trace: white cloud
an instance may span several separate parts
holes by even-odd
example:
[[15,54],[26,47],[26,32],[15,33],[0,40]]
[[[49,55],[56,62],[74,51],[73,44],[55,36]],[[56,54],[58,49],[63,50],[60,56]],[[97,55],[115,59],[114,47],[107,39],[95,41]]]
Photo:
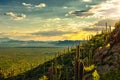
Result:
[[32,6],[32,4],[23,3],[21,4],[27,7]]
[[25,14],[16,14],[12,12],[7,12],[6,15],[9,16],[14,20],[21,20],[27,17],[26,16]]
[[7,12],[6,15],[8,16],[15,17],[15,14],[12,12]]
[[48,21],[58,21],[62,20],[62,19],[58,17],[59,18],[52,18],[46,20]]
[[85,5],[86,8],[90,6],[89,5]]
[[72,15],[79,14],[81,12],[79,10],[73,11],[73,10],[69,12],[68,11],[68,15]]
[[26,16],[25,14],[19,14],[21,15],[16,15],[14,18],[14,20],[21,20],[27,17]]
[[91,2],[93,0],[83,0],[83,2]]
[[110,0],[108,1],[107,1],[98,5],[94,6],[91,7],[93,8],[89,10],[92,12],[94,12],[94,15],[92,16],[97,17],[111,18],[119,18],[120,16],[120,1],[118,0]]
[[43,8],[47,6],[46,5],[45,3],[40,3],[39,5],[35,5],[35,7],[39,8]]
[[67,9],[69,7],[65,6],[64,5],[63,9]]
[[70,15],[69,14],[65,14],[66,17]]

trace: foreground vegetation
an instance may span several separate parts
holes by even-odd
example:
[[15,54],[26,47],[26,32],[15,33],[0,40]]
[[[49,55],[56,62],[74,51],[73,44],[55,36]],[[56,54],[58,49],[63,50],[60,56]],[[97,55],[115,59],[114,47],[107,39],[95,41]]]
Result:
[[4,76],[4,77],[8,78],[6,77],[14,76],[29,70],[38,66],[39,65],[44,63],[45,62],[54,58],[55,54],[59,54],[57,53],[64,50],[64,48],[62,47],[58,47],[52,48],[52,47],[50,48],[0,48],[0,69],[1,69]]

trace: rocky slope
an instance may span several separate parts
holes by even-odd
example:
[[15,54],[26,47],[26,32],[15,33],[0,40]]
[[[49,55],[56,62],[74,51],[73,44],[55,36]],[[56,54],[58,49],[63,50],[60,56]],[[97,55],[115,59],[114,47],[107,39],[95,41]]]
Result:
[[93,55],[94,63],[99,67],[97,69],[100,74],[104,73],[105,72],[112,71],[116,69],[118,69],[119,65],[119,61],[120,47],[120,22],[118,22],[117,24],[116,22],[115,28],[109,35],[108,39],[105,43],[105,45],[98,48],[94,51],[94,57]]

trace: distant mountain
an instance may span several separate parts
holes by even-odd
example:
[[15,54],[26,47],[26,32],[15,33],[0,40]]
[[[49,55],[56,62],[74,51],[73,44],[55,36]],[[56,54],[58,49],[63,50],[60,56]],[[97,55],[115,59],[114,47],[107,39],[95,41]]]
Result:
[[11,39],[4,37],[6,38],[0,38],[0,42],[6,42],[11,40]]
[[76,44],[86,42],[83,40],[66,40],[62,41],[59,41],[55,42],[56,47],[57,45],[62,46],[75,46]]
[[32,40],[26,41],[19,40],[15,40],[7,38],[0,38],[0,47],[66,47],[75,45],[80,42],[80,43],[85,41],[79,40],[73,40],[75,41],[71,40],[57,41],[36,41]]

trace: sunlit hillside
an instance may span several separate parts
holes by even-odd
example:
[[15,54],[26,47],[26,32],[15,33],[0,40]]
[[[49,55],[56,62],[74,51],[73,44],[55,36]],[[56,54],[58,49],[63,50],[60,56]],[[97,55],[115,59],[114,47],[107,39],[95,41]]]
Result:
[[[120,22],[118,22],[117,24],[116,22],[115,29],[112,31],[111,32],[110,28],[105,28],[107,29],[103,32],[102,30],[101,34],[98,34],[94,36],[89,37],[88,41],[83,43],[78,43],[76,46],[69,48],[64,52],[57,55],[52,59],[45,62],[34,68],[30,69],[29,70],[18,75],[12,76],[5,78],[3,73],[1,69],[1,79],[10,80],[119,80],[120,78],[119,67],[120,69],[120,62],[119,58],[120,54],[120,45],[119,47],[120,41],[119,37],[120,35]],[[14,72],[14,71],[12,73],[16,74]]]

